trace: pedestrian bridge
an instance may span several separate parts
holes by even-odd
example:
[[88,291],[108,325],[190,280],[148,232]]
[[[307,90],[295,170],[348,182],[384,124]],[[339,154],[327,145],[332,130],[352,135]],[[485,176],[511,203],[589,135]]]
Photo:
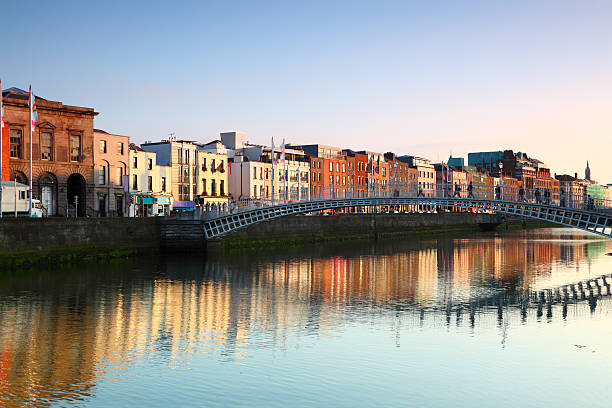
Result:
[[209,239],[219,237],[250,225],[286,216],[332,210],[350,209],[357,212],[385,209],[392,213],[398,210],[417,210],[447,209],[453,211],[468,211],[509,215],[550,222],[590,232],[599,235],[612,238],[612,205],[604,200],[597,200],[577,194],[566,194],[562,191],[557,195],[537,190],[529,191],[507,187],[486,187],[478,189],[471,186],[458,187],[449,185],[437,186],[427,189],[411,186],[399,186],[394,185],[383,188],[354,187],[326,191],[307,198],[282,199],[282,197],[266,200],[239,201],[227,212],[201,213],[205,237]]

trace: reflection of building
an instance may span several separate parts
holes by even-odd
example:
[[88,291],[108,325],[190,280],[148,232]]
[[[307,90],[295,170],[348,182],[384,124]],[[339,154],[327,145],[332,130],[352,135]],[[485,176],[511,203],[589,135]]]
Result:
[[126,207],[127,202],[125,199],[125,184],[129,170],[128,164],[129,160],[129,137],[125,136],[110,134],[102,130],[94,129],[94,142],[93,146],[94,166],[94,174],[95,192],[96,198],[94,206],[95,214],[99,216],[123,216],[127,214]]
[[[116,275],[101,273],[96,264],[79,266],[79,284],[68,284],[73,274],[42,274],[36,279],[15,280],[5,276],[0,288],[0,404],[5,403],[8,393],[12,404],[61,405],[67,395],[76,403],[92,394],[95,384],[139,361],[133,356],[146,356],[149,362],[161,357],[166,364],[195,355],[223,359],[239,359],[262,347],[282,348],[299,343],[301,337],[337,332],[347,324],[388,324],[392,316],[408,325],[410,320],[421,325],[433,316],[449,318],[451,314],[468,313],[469,306],[485,306],[477,314],[497,317],[497,310],[486,309],[491,297],[499,293],[514,294],[541,285],[545,288],[594,276],[587,268],[590,257],[598,257],[612,249],[609,241],[575,239],[585,236],[582,232],[562,230],[545,233],[546,239],[527,239],[523,232],[495,239],[444,239],[368,245],[327,255],[293,257],[267,253],[266,260],[254,261],[252,253],[216,261],[175,257],[158,266],[140,258],[126,265],[114,264],[103,268],[125,268]],[[570,281],[560,281],[564,274]],[[576,273],[582,267],[582,276]]]
[[8,150],[10,158],[10,173],[2,172],[6,180],[13,180],[28,185],[32,175],[33,196],[40,199],[48,214],[65,216],[74,213],[76,207],[79,216],[94,215],[93,150],[93,120],[97,112],[90,108],[72,106],[36,97],[38,120],[32,136],[32,163],[33,175],[29,174],[30,147],[29,142],[29,93],[14,87],[2,92],[5,114],[4,140],[8,143]]

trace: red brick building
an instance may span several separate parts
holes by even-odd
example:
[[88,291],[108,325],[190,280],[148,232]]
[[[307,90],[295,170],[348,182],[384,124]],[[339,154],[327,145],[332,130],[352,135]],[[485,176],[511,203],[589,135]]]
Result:
[[40,198],[49,216],[56,215],[64,216],[75,213],[75,201],[79,216],[93,215],[94,199],[93,168],[93,120],[97,113],[91,108],[71,106],[58,102],[36,97],[38,120],[32,136],[32,175],[29,170],[29,119],[28,92],[15,88],[10,88],[2,93],[5,112],[5,125],[3,136],[4,163],[9,163],[9,168],[3,171],[3,178],[28,185],[31,176],[33,185],[33,198]]

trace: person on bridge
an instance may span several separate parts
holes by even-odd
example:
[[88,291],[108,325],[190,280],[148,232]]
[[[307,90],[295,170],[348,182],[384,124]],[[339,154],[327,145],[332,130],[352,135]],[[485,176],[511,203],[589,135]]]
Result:
[[565,207],[566,205],[565,190],[562,188],[560,191],[560,205],[561,207]]
[[541,203],[541,194],[539,189],[536,189],[535,191],[535,195],[536,203],[539,204]]
[[418,188],[418,192],[417,197],[424,197],[424,196],[421,183],[419,183]]
[[519,201],[525,201],[525,191],[522,185],[519,189]]
[[455,197],[461,197],[461,193],[460,195],[461,189],[460,184],[456,183],[454,189],[453,199]]
[[471,180],[467,188],[468,192],[468,198],[474,198],[473,191],[473,185]]
[[495,198],[496,200],[500,200],[501,198],[501,188],[499,184],[495,187]]
[[445,197],[451,197],[451,184],[449,183],[447,183],[445,189]]

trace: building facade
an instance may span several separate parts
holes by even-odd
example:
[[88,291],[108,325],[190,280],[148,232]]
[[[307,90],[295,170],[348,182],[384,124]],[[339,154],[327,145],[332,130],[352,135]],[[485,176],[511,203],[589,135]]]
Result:
[[197,191],[198,203],[205,211],[222,210],[226,211],[229,207],[229,195],[228,174],[229,170],[228,165],[228,158],[226,153],[219,153],[212,151],[202,151],[198,146],[197,155]]
[[8,136],[7,147],[9,159],[9,172],[3,171],[3,177],[28,185],[31,177],[33,189],[32,196],[41,200],[46,215],[51,216],[95,215],[95,199],[93,143],[93,121],[97,113],[91,108],[66,105],[61,102],[35,97],[39,119],[32,134],[32,175],[29,171],[30,156],[28,92],[15,88],[11,88],[3,92],[5,119],[4,137]]
[[140,146],[144,151],[152,152],[156,153],[157,166],[165,166],[171,168],[171,177],[166,181],[171,183],[170,190],[174,198],[173,209],[177,210],[181,209],[190,210],[195,207],[197,195],[198,175],[197,150],[197,146],[193,141],[177,140],[163,140],[159,142],[151,142],[145,143]]
[[157,154],[154,152],[148,152],[133,144],[130,144],[129,151],[129,190],[130,198],[129,215],[140,217],[163,215],[169,215],[173,207],[172,192],[172,168],[169,166],[162,166],[157,164]]
[[94,216],[128,216],[129,202],[126,198],[127,187],[125,183],[128,181],[130,152],[129,136],[111,134],[99,129],[94,129],[93,154],[94,158],[94,191],[95,195],[94,210]]

